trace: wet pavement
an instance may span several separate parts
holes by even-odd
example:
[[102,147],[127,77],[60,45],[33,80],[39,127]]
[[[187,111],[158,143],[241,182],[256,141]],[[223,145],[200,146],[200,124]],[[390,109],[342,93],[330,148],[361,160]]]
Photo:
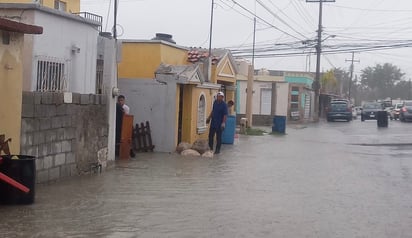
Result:
[[183,158],[173,154],[161,154],[157,153],[139,154],[133,161],[116,163],[116,168],[99,175],[84,176],[37,187],[35,204],[28,206],[0,206],[0,237],[307,237],[374,237],[412,237],[412,123],[390,122],[389,128],[377,128],[376,121],[357,122],[345,122],[325,123],[303,126],[294,125],[288,128],[286,136],[267,135],[263,136],[240,136],[233,145],[224,145],[221,154],[214,159]]

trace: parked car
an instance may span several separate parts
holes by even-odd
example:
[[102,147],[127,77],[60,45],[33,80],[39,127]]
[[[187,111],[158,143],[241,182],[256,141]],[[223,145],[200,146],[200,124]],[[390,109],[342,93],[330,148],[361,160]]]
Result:
[[391,120],[395,120],[399,119],[400,111],[402,109],[403,105],[403,103],[396,103],[394,107],[390,110],[390,118]]
[[327,121],[330,122],[336,120],[342,120],[351,121],[352,119],[352,109],[350,104],[348,100],[332,100],[328,107],[327,108]]
[[361,111],[361,107],[357,106],[355,107],[356,113],[358,116],[361,115],[362,109]]
[[381,103],[375,102],[368,102],[363,105],[361,115],[361,121],[370,120],[376,120],[377,112],[380,111],[384,109]]
[[404,101],[404,102],[400,111],[399,117],[400,121],[404,122],[404,121],[412,119],[412,101]]

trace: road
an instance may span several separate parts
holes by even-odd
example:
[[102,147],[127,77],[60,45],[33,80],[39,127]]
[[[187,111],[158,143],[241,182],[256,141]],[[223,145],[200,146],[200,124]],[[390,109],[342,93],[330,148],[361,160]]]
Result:
[[214,159],[184,158],[174,154],[162,154],[156,153],[140,154],[132,161],[116,163],[116,168],[98,175],[85,176],[37,186],[36,203],[29,206],[0,206],[0,237],[212,237],[318,237],[323,238],[340,237],[344,238],[353,237],[412,237],[412,146],[411,135],[412,123],[390,122],[389,128],[377,128],[376,121],[361,122],[357,120],[350,122],[321,123],[302,126],[293,125],[287,128],[287,135],[242,136],[232,145],[224,145],[221,154]]

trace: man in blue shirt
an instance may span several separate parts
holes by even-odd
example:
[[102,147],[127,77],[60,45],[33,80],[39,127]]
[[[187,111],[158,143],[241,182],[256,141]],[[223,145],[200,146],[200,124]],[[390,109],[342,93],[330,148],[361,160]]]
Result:
[[224,95],[223,92],[218,92],[217,96],[217,100],[213,103],[213,107],[211,112],[208,118],[207,119],[207,123],[211,122],[209,130],[209,146],[212,151],[213,149],[214,139],[215,133],[216,135],[216,147],[215,154],[219,154],[220,152],[221,145],[222,131],[223,131],[225,127],[226,117],[227,119],[228,110],[227,106],[223,99],[224,99]]

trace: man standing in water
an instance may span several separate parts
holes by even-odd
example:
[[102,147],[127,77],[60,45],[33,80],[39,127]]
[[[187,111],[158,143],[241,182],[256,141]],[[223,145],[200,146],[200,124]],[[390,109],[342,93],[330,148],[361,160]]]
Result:
[[214,139],[215,133],[216,135],[216,147],[215,154],[219,154],[220,152],[221,144],[222,132],[225,128],[226,118],[227,120],[228,109],[226,104],[223,99],[224,99],[224,93],[222,92],[218,92],[217,96],[217,100],[213,103],[213,107],[211,112],[208,118],[207,119],[207,123],[211,122],[209,130],[209,146],[212,151],[213,149]]

